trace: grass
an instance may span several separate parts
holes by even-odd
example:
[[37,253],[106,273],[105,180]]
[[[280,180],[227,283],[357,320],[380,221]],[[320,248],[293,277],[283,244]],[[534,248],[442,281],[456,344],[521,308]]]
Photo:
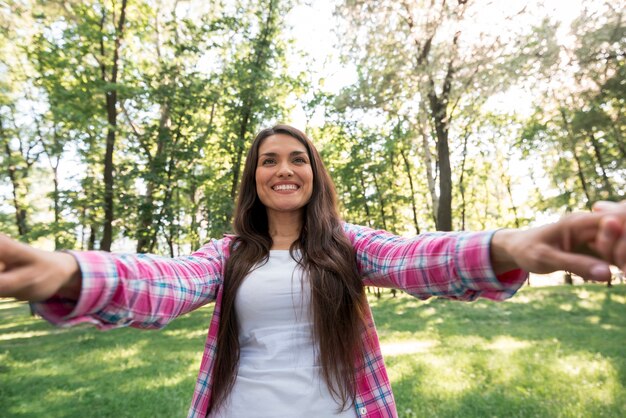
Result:
[[[371,300],[400,417],[623,417],[626,410],[626,286],[619,285],[610,289],[600,286],[586,285],[573,287],[526,288],[510,301],[497,303],[482,300],[468,304],[436,299],[420,301],[404,295],[393,299],[386,293],[380,301]],[[177,320],[162,331],[115,330],[103,333],[92,328],[57,329],[40,320],[29,317],[26,304],[0,299],[0,416],[9,417],[184,417],[191,399],[211,312],[211,308],[202,308]]]

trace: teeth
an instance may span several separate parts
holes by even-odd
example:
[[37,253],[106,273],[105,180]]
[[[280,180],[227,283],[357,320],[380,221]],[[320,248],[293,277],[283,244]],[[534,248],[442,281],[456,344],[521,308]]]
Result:
[[286,184],[284,185],[278,185],[273,187],[273,189],[278,191],[287,190],[297,190],[299,186],[291,184]]

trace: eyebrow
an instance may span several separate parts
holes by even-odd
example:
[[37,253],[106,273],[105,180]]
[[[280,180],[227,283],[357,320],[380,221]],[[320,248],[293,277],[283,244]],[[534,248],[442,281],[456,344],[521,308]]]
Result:
[[[277,153],[273,152],[269,152],[261,154],[260,153],[259,157],[263,157],[265,156],[272,157],[277,157],[278,155]],[[291,157],[303,154],[307,154],[306,153],[305,151],[294,151],[289,154],[290,158]]]

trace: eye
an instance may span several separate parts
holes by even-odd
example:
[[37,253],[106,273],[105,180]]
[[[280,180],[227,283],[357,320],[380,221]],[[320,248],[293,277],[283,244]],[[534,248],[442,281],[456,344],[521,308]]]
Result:
[[268,165],[275,164],[275,159],[273,158],[266,158],[266,159],[262,161],[262,165]]
[[305,158],[303,157],[297,157],[293,159],[294,163],[303,164],[307,162]]

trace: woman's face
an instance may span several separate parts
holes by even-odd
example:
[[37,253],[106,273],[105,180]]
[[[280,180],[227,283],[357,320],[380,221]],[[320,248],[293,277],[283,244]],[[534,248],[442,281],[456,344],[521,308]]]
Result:
[[313,174],[310,159],[305,146],[298,140],[286,134],[275,134],[264,139],[260,146],[255,177],[257,193],[261,202],[265,205],[269,216],[272,211],[279,212],[287,212],[300,211],[308,202],[312,194],[313,182]]

